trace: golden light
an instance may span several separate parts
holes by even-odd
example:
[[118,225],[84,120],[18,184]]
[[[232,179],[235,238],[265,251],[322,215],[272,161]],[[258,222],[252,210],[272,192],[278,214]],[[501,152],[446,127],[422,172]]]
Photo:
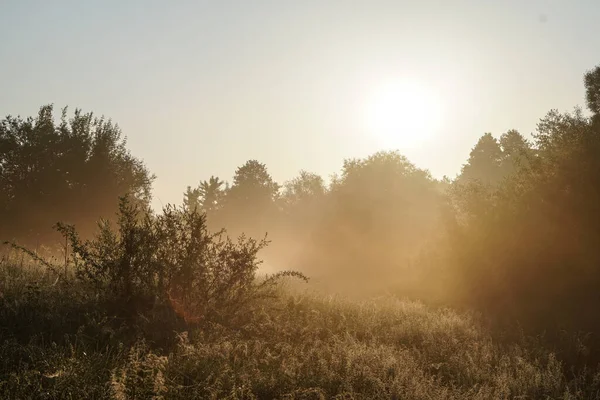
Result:
[[433,91],[414,81],[401,81],[382,85],[374,90],[372,94],[367,100],[365,122],[368,133],[383,147],[399,149],[417,146],[435,135],[441,127],[443,116],[443,107],[438,95]]

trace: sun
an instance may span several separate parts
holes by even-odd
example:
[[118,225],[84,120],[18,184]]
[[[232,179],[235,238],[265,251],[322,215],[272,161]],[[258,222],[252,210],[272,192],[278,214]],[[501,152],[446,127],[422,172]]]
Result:
[[385,83],[374,89],[367,100],[365,120],[367,133],[382,147],[400,149],[411,147],[417,147],[436,134],[441,127],[443,113],[442,104],[438,96],[434,91],[415,81],[401,81]]

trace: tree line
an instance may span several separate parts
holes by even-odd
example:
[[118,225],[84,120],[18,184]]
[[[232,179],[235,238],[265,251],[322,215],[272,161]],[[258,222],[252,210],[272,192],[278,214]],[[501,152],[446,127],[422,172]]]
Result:
[[[184,191],[182,209],[204,214],[211,232],[225,227],[230,236],[268,237],[272,244],[263,250],[263,258],[275,268],[301,270],[327,288],[344,289],[350,293],[374,293],[387,290],[429,302],[480,309],[497,320],[516,321],[535,330],[550,327],[600,332],[595,310],[600,301],[600,136],[600,66],[584,74],[588,113],[579,108],[565,113],[553,109],[540,120],[530,141],[514,129],[496,137],[486,132],[477,142],[456,178],[435,179],[398,152],[382,151],[365,158],[345,160],[339,173],[328,183],[319,175],[306,171],[282,185],[274,181],[265,164],[253,159],[237,168],[231,183],[213,175]],[[110,121],[77,110],[70,120],[64,108],[60,122],[53,121],[52,106],[43,106],[36,118],[6,117],[0,124],[0,237],[31,245],[56,240],[51,226],[59,220],[74,224],[84,236],[93,232],[100,217],[111,219],[118,211],[118,197],[127,194],[152,218],[160,218],[149,209],[153,176],[140,159],[131,155],[118,127]]]

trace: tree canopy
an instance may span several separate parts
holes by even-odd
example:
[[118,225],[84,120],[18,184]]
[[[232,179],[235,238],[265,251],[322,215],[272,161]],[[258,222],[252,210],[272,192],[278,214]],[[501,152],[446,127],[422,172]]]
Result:
[[118,197],[127,194],[146,206],[151,198],[151,185],[154,177],[140,160],[130,154],[118,126],[102,117],[98,118],[92,114],[76,109],[73,116],[68,120],[67,107],[63,109],[60,121],[56,123],[53,116],[53,105],[42,106],[37,116],[26,118],[8,116],[0,122],[0,222],[0,237],[33,244],[49,242],[54,233],[52,226],[60,220],[75,224],[83,235],[91,234],[100,218],[112,218],[118,210]]

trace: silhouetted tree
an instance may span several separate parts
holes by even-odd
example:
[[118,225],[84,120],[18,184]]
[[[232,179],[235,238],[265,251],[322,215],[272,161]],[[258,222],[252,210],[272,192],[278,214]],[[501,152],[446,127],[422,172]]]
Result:
[[204,181],[200,183],[198,190],[199,190],[201,205],[203,210],[208,214],[212,213],[220,208],[222,204],[221,204],[224,197],[225,191],[223,188],[224,182],[217,177],[211,176],[208,181]]
[[267,170],[266,165],[254,160],[250,160],[236,170],[233,181],[233,184],[228,193],[228,201],[240,200],[248,203],[249,206],[255,203],[268,202],[274,201],[277,197],[279,188],[278,184],[274,182]]
[[509,130],[500,137],[499,143],[502,149],[502,178],[506,177],[515,173],[518,168],[523,167],[527,167],[531,161],[534,153],[530,143],[516,130]]
[[200,209],[200,203],[201,205],[200,199],[201,195],[200,188],[193,189],[189,185],[184,193],[183,205],[184,209],[188,212],[192,212]]
[[502,150],[497,140],[489,133],[485,133],[479,140],[471,152],[468,161],[463,167],[459,177],[459,181],[465,182],[470,180],[477,181],[487,185],[495,185],[501,180],[502,176],[501,164],[502,162]]
[[0,124],[0,237],[36,244],[51,241],[53,224],[59,221],[73,222],[84,236],[95,230],[97,220],[101,217],[112,218],[117,210],[119,196],[129,193],[139,204],[148,205],[150,198],[151,183],[154,178],[139,159],[133,157],[125,147],[126,141],[121,138],[121,130],[109,120],[94,118],[92,113],[85,114],[76,109],[73,118],[67,121],[67,108],[63,109],[60,123],[56,125],[53,118],[53,107],[48,105],[40,108],[37,118],[6,117]]
[[594,114],[594,118],[598,120],[600,113],[600,65],[587,72],[584,77],[584,82],[586,91],[586,95],[587,105],[590,111]]
[[254,160],[250,160],[236,170],[232,185],[226,192],[224,200],[224,211],[227,229],[233,233],[245,232],[252,236],[265,235],[268,221],[275,217],[276,210],[276,201],[278,197],[279,185],[275,183],[267,170],[266,165]]
[[313,202],[323,198],[326,193],[326,187],[323,178],[316,174],[301,170],[299,176],[287,182],[283,186],[283,191],[281,198],[283,206],[287,211],[303,205],[308,202]]

